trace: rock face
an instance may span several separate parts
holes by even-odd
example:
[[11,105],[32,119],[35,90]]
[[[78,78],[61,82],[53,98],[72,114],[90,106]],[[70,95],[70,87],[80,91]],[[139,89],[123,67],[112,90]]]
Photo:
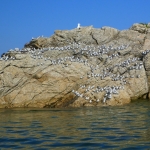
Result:
[[133,24],[133,26],[129,29],[137,31],[141,33],[146,33],[150,32],[150,24],[146,24],[142,23],[141,24],[135,23],[137,24]]
[[16,50],[11,50],[2,55],[0,62],[0,108],[25,107],[71,107],[94,106],[122,105],[128,103],[132,100],[135,100],[144,96],[146,98],[150,97],[149,91],[150,83],[150,49],[150,34],[149,29],[147,26],[140,24],[135,24],[128,30],[120,31],[116,29],[108,27],[103,27],[99,29],[96,29],[91,26],[77,29],[62,31],[55,31],[55,34],[49,38],[40,37],[36,39],[32,39],[22,50],[14,49]]

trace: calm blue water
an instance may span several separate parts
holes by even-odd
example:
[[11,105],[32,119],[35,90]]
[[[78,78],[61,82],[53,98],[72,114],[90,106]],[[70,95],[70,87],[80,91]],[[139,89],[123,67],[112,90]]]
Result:
[[129,104],[125,106],[109,107],[101,107],[79,108],[47,109],[49,108],[43,109],[0,109],[0,149],[26,149],[45,150],[49,149],[68,150],[76,149],[81,150],[92,149],[124,149],[122,150],[131,149],[150,149],[150,101],[144,100],[140,102],[136,102]]

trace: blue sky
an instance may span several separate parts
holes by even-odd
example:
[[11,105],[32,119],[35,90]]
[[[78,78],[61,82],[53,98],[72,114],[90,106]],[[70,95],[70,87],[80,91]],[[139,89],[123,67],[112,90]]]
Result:
[[7,51],[12,48],[13,49],[17,47],[19,48],[23,48],[25,43],[29,42],[32,37],[37,37],[42,35],[46,37],[50,37],[54,32],[56,30],[68,30],[76,28],[78,22],[83,26],[87,26],[92,25],[96,28],[100,28],[103,26],[108,26],[116,28],[120,30],[127,29],[134,23],[142,22],[146,23],[150,22],[150,0],[0,0],[0,54]]

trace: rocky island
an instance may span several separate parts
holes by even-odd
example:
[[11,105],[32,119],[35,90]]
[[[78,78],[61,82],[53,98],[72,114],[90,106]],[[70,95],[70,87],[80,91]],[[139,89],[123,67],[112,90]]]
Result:
[[56,30],[54,34],[50,38],[42,37],[34,38],[21,49],[16,48],[10,50],[2,55],[0,59],[0,108],[27,107],[40,107],[42,108],[47,107],[51,108],[66,107],[100,106],[110,106],[121,105],[129,103],[133,100],[136,100],[140,98],[150,99],[150,39],[150,24],[137,24],[132,25],[131,29],[120,31],[111,27],[93,28],[92,26],[80,27],[70,30]]

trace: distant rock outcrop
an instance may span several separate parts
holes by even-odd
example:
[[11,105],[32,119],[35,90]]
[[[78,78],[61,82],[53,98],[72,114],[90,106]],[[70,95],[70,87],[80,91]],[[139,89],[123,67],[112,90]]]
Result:
[[0,108],[25,107],[70,107],[93,106],[122,105],[142,97],[146,98],[150,98],[149,90],[150,84],[150,30],[149,25],[141,24],[135,24],[128,30],[124,30],[120,31],[116,29],[108,27],[103,27],[99,29],[96,29],[91,26],[62,31],[58,30],[49,38],[41,37],[34,39],[27,43],[23,49],[19,50],[20,49],[11,50],[2,55],[0,59]]

